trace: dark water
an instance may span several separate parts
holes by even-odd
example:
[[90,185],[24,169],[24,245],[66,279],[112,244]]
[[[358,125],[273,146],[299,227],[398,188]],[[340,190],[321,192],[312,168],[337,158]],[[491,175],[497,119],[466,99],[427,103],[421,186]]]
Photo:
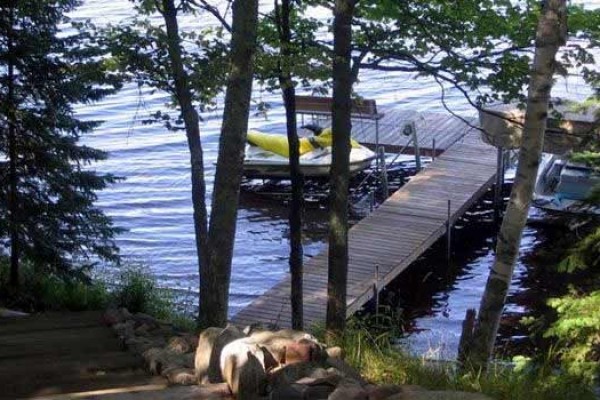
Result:
[[[144,126],[139,121],[152,112],[165,109],[169,99],[164,93],[151,93],[132,85],[99,104],[82,107],[78,110],[82,118],[99,119],[106,121],[97,131],[85,138],[85,143],[109,152],[111,158],[94,166],[101,171],[123,176],[126,180],[102,192],[98,203],[114,220],[117,225],[127,229],[117,240],[128,262],[145,264],[164,286],[193,293],[199,288],[190,195],[189,157],[184,134],[166,131],[162,126]],[[414,343],[415,349],[435,348],[439,343],[447,343],[440,353],[453,351],[465,308],[477,306],[493,255],[494,230],[487,222],[473,221],[464,225],[464,234],[457,234],[451,268],[447,268],[442,256],[446,250],[432,250],[433,257],[411,268],[425,271],[431,267],[435,273],[415,274],[417,290],[403,301],[402,307],[408,310],[407,328],[413,332],[407,340]],[[235,248],[231,292],[231,314],[235,312],[281,280],[287,273],[288,240],[287,209],[285,203],[246,193],[241,199]],[[428,79],[416,80],[414,74],[367,72],[362,73],[356,91],[364,97],[376,99],[379,105],[418,112],[443,112],[438,84]],[[251,128],[269,131],[284,131],[284,114],[280,95],[267,93],[257,84],[253,96],[253,111],[249,122]],[[132,3],[126,0],[86,0],[74,18],[90,18],[99,25],[129,20],[132,14]],[[204,148],[209,200],[211,195],[219,136],[222,99],[218,99],[216,111],[204,113],[200,129]],[[306,212],[304,235],[305,254],[309,257],[321,251],[326,233],[326,212],[317,205]],[[462,96],[455,90],[447,88],[446,101],[454,111],[470,116],[475,115]],[[557,92],[580,96],[583,92],[581,79],[571,76],[557,85]],[[527,228],[522,245],[523,254],[530,253],[540,239],[539,230]],[[513,296],[525,289],[523,279],[529,266],[521,260],[516,270]],[[192,17],[181,20],[181,28],[190,30],[215,23],[205,18]],[[265,101],[272,106],[267,116],[259,114],[255,105]],[[507,312],[521,311],[523,307],[512,301]],[[410,290],[399,287],[388,292],[406,292]],[[261,6],[269,7],[271,2],[264,1]],[[322,18],[329,17],[324,10]]]

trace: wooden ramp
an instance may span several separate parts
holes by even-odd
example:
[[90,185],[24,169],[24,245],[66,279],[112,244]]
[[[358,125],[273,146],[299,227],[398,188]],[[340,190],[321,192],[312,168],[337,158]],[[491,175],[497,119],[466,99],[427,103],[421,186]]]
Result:
[[0,399],[34,398],[38,397],[81,398],[97,398],[93,396],[74,395],[70,396],[64,394],[97,391],[97,393],[115,393],[132,390],[136,391],[157,390],[166,386],[166,382],[163,378],[152,377],[142,369],[142,360],[123,350],[121,345],[110,328],[102,325],[100,312],[82,312],[78,313],[51,313],[15,319],[0,319]]
[[[349,233],[349,269],[347,295],[349,317],[372,298],[376,266],[379,270],[377,286],[382,287],[395,278],[446,232],[448,210],[447,201],[451,200],[451,223],[455,222],[493,183],[496,170],[496,149],[482,142],[478,131],[473,129],[438,158],[427,168],[414,177],[370,215],[352,228]],[[290,327],[290,281],[289,276],[233,317],[232,322],[241,325],[257,322],[275,323],[283,327]],[[304,318],[307,327],[325,321],[327,290],[327,249],[306,262],[304,280]]]

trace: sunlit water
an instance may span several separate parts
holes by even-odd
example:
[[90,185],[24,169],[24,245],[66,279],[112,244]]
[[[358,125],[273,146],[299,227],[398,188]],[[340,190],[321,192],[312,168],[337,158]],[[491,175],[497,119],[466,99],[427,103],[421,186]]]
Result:
[[[198,278],[190,190],[189,157],[184,133],[172,133],[160,126],[142,126],[140,121],[152,111],[165,110],[167,95],[142,91],[132,85],[98,104],[84,107],[79,110],[81,117],[104,120],[104,124],[92,134],[85,137],[85,143],[109,152],[111,158],[96,165],[97,170],[125,177],[124,181],[114,185],[101,193],[98,203],[118,226],[128,230],[117,239],[123,255],[129,260],[147,265],[164,286],[195,292],[198,286]],[[241,198],[233,264],[230,313],[234,313],[282,279],[287,273],[288,240],[287,209],[285,205],[246,195]],[[443,342],[454,349],[465,309],[478,304],[489,266],[493,256],[491,242],[493,235],[489,235],[480,245],[462,248],[457,244],[458,252],[467,253],[459,273],[447,282],[443,289],[430,291],[430,304],[416,305],[412,325],[416,333],[409,338],[419,348],[434,347]],[[362,96],[376,99],[381,106],[426,112],[444,112],[437,83],[426,79],[414,80],[414,74],[366,72],[362,73],[356,91]],[[126,0],[87,0],[75,14],[74,18],[91,18],[93,22],[101,25],[131,20],[132,4]],[[211,196],[221,120],[219,103],[217,110],[202,116],[201,137],[204,148],[209,200]],[[249,127],[283,131],[284,117],[280,94],[268,94],[256,85],[252,100],[268,102],[271,106],[266,119],[253,108]],[[306,255],[310,257],[323,249],[326,215],[322,210],[307,211],[307,222],[304,242]],[[454,111],[469,115],[475,115],[458,92],[450,90],[446,94],[446,100]],[[582,97],[581,81],[573,76],[558,84],[557,91],[575,97]],[[206,18],[184,18],[181,25],[184,29],[194,29],[212,22]],[[529,249],[535,241],[536,230],[528,230],[524,235],[523,250]],[[526,266],[520,264],[514,279],[517,284],[521,275],[526,273]],[[263,2],[267,8],[271,2]]]

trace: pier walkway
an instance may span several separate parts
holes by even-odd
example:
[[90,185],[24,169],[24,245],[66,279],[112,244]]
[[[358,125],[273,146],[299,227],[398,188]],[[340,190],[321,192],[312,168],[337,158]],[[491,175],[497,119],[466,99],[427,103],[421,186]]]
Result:
[[[497,149],[481,141],[479,131],[462,124],[462,135],[444,153],[425,169],[419,173],[368,216],[352,228],[349,233],[349,262],[347,296],[347,312],[350,317],[374,296],[374,287],[382,288],[403,271],[437,240],[445,234],[448,217],[448,200],[450,200],[450,224],[454,223],[495,181]],[[282,327],[291,327],[290,294],[290,275],[258,298],[232,318],[233,323],[243,325],[259,322],[276,324]],[[304,319],[306,327],[326,321],[328,253],[327,249],[307,261],[304,268]],[[451,132],[450,137],[457,133]]]

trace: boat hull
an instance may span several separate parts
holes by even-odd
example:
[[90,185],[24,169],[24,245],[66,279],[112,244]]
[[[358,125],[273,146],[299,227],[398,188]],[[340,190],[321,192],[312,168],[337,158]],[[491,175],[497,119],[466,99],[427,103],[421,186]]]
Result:
[[[290,179],[290,168],[288,159],[268,152],[263,151],[252,146],[246,148],[246,156],[243,167],[244,176],[251,178],[265,178]],[[330,172],[331,164],[331,149],[320,150],[312,154],[300,157],[300,170],[305,177],[314,178],[328,177]],[[366,148],[361,146],[360,148],[351,150],[350,161],[350,174],[353,175],[369,167],[376,156],[373,152]]]

